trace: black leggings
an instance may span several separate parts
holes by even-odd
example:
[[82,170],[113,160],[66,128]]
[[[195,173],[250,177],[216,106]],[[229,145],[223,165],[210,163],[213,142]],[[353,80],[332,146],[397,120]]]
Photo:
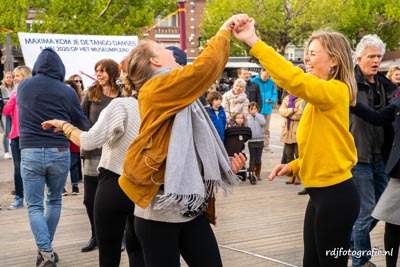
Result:
[[145,260],[146,267],[174,267],[179,266],[179,257],[182,256],[189,267],[218,267],[222,266],[222,262],[217,243],[215,237],[208,220],[205,215],[201,215],[190,221],[183,223],[172,223],[153,221],[135,217],[135,231],[141,243]]
[[385,222],[385,226],[384,241],[385,251],[392,252],[393,250],[393,255],[387,255],[385,256],[386,260],[386,267],[395,267],[397,266],[397,262],[398,254],[400,243],[400,225],[396,225]]
[[306,210],[304,225],[304,250],[303,267],[310,267],[318,266],[329,267],[346,267],[348,262],[348,255],[344,253],[337,255],[333,254],[341,250],[348,252],[350,245],[351,234],[353,225],[359,214],[360,202],[359,193],[352,178],[339,184],[327,187],[317,188],[307,188],[310,198]]
[[118,181],[119,175],[108,170],[103,169],[100,171],[94,207],[94,219],[96,232],[96,236],[99,252],[99,267],[117,267],[120,265],[121,249],[121,245],[125,229],[125,226],[127,226],[125,238],[126,240],[126,247],[129,258],[129,262],[130,266],[144,266],[144,262],[140,244],[135,234],[133,220],[134,204],[124,193],[118,185]]
[[262,158],[263,147],[250,147],[249,145],[250,159],[250,164],[261,164],[262,162],[261,158]]
[[91,227],[91,237],[95,238],[94,215],[94,205],[96,192],[97,190],[99,176],[94,176],[84,175],[84,193],[83,204],[85,205],[87,214],[88,216]]

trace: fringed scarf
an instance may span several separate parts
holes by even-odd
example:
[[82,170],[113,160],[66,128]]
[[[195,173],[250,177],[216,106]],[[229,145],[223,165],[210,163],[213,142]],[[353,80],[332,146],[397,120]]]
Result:
[[[295,102],[297,98],[297,97],[290,94],[288,96],[288,108],[294,108],[295,106]],[[290,129],[290,125],[292,120],[289,118],[287,118],[287,127],[288,131]]]
[[175,117],[169,144],[164,181],[164,194],[160,196],[155,205],[154,209],[159,210],[166,214],[174,213],[178,213],[185,216],[195,216],[203,213],[207,208],[208,199],[213,191],[216,194],[219,187],[226,193],[230,192],[233,186],[240,182],[236,174],[231,170],[230,161],[226,152],[224,146],[205,109],[198,100],[193,103],[175,115]]

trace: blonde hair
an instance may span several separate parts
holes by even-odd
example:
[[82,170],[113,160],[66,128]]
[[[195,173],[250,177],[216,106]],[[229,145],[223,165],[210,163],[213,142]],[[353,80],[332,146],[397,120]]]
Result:
[[140,88],[153,76],[154,70],[150,63],[150,58],[156,56],[151,46],[155,45],[155,42],[148,40],[142,40],[136,47],[131,50],[126,59],[126,75],[124,78],[125,87],[136,91],[139,93]]
[[306,52],[310,44],[314,40],[319,40],[322,46],[329,56],[336,61],[337,65],[333,67],[329,74],[329,79],[335,79],[344,82],[348,86],[350,95],[350,105],[354,106],[356,102],[357,87],[354,70],[354,65],[352,59],[352,52],[350,43],[344,35],[340,33],[336,32],[314,32],[310,38],[306,46]]
[[387,78],[392,81],[392,77],[393,75],[396,71],[400,71],[400,66],[391,66],[389,69],[388,73],[387,74]]
[[8,86],[5,79],[6,75],[11,75],[11,76],[13,79],[13,73],[10,71],[6,71],[8,72],[4,72],[4,75],[3,80],[1,86],[5,88],[9,88],[13,89],[15,86],[14,80],[12,79],[11,86],[11,87]]
[[24,78],[24,79],[31,78],[32,76],[32,71],[30,67],[26,66],[20,66],[16,67],[13,71],[13,74],[17,73],[17,72],[21,74]]

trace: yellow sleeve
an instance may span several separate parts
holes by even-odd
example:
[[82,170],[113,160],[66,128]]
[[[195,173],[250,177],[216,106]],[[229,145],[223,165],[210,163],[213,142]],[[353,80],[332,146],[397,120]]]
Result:
[[210,39],[202,53],[196,59],[193,63],[187,65],[182,68],[175,69],[170,72],[151,79],[142,86],[139,96],[139,103],[143,106],[152,107],[151,110],[156,111],[160,114],[165,114],[165,112],[171,112],[175,114],[199,98],[217,79],[223,71],[228,60],[230,48],[230,32],[226,30],[220,30],[214,37]]
[[322,80],[312,75],[304,73],[301,69],[295,66],[272,48],[260,40],[258,40],[250,50],[250,54],[258,58],[261,64],[268,72],[275,83],[286,90],[293,95],[301,98],[315,106],[323,110],[327,110],[333,107],[343,100],[343,94],[349,94],[349,91],[347,87],[344,83],[337,80]]
[[299,159],[296,159],[288,163],[288,164],[291,168],[294,176],[298,176],[299,174],[299,169],[300,171],[299,164]]

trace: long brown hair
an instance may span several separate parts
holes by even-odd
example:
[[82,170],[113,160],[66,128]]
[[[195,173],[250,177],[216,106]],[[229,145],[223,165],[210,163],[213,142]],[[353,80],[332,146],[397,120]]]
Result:
[[357,88],[354,70],[354,65],[352,59],[352,52],[350,43],[345,36],[340,33],[336,32],[314,32],[310,38],[307,44],[306,51],[313,40],[319,40],[321,44],[330,57],[337,62],[337,66],[333,67],[330,73],[329,79],[333,79],[340,80],[348,86],[350,95],[350,105],[353,106],[356,102]]
[[126,68],[127,74],[124,79],[125,87],[133,89],[138,92],[145,82],[150,79],[154,72],[154,70],[150,63],[150,58],[155,56],[151,45],[156,44],[152,41],[148,40],[142,40],[136,47],[131,50],[127,57],[126,64],[127,70]]
[[75,74],[71,75],[68,79],[69,80],[74,80],[75,82],[75,78],[76,78],[78,77],[81,82],[81,90],[83,91],[85,89],[84,86],[83,81],[81,76],[77,74]]
[[234,126],[239,126],[236,124],[236,120],[238,116],[242,116],[243,118],[243,125],[241,126],[247,126],[247,119],[245,114],[241,112],[237,112],[239,113],[235,113],[232,118],[231,121],[231,125]]
[[76,93],[77,93],[80,103],[82,102],[82,91],[78,86],[76,82],[77,81],[75,81],[71,79],[67,80],[66,80],[63,82],[73,88]]
[[[109,75],[109,83],[111,87],[111,92],[120,92],[120,88],[116,86],[116,82],[119,77],[120,73],[119,72],[119,67],[118,63],[111,59],[105,59],[98,61],[95,65],[95,72],[99,67]],[[103,89],[101,85],[100,85],[97,80],[92,86],[88,88],[87,97],[88,95],[88,100],[96,103],[100,103],[102,99],[103,93]]]

